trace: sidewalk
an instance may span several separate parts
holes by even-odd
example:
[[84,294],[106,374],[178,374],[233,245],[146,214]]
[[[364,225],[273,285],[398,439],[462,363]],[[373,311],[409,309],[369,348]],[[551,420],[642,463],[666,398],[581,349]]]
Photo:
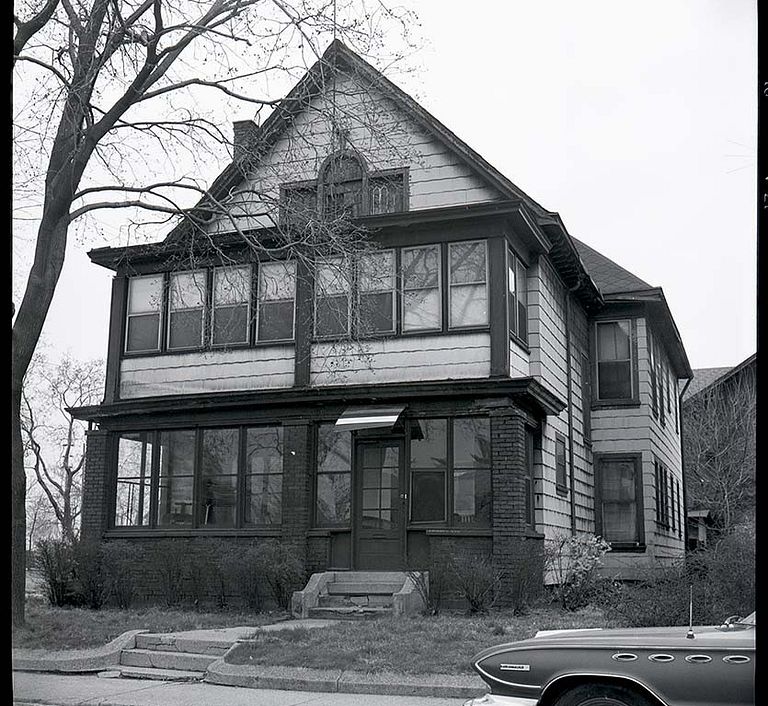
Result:
[[[403,706],[403,696],[333,693],[317,693],[302,691],[266,690],[214,685],[199,682],[187,683],[100,678],[94,675],[69,675],[13,672],[13,695],[16,706],[46,705],[54,706],[301,706]],[[408,706],[461,706],[463,699],[408,697]]]

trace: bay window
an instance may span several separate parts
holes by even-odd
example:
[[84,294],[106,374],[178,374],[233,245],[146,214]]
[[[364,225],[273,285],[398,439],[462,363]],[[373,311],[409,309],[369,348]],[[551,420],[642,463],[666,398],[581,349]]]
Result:
[[449,328],[458,328],[476,325],[484,325],[488,323],[487,263],[485,240],[449,244]]
[[247,343],[249,339],[251,288],[251,266],[239,266],[237,267],[219,267],[214,269],[213,284],[212,323],[212,345],[221,345]]
[[527,342],[527,271],[522,262],[512,250],[507,248],[508,317],[509,333],[524,342]]
[[163,274],[145,276],[131,277],[129,283],[127,310],[126,335],[125,350],[130,353],[159,351],[160,347],[161,316],[163,296]]
[[204,269],[187,272],[172,273],[170,279],[168,345],[169,349],[197,348],[203,345],[203,340],[205,321],[207,273]]
[[438,244],[420,247],[402,249],[401,261],[403,297],[402,302],[402,331],[441,330],[442,324],[441,269],[441,249]]
[[597,398],[601,401],[629,400],[633,398],[634,390],[633,380],[634,368],[634,358],[632,336],[632,323],[629,319],[620,321],[598,322],[596,326],[597,374]]
[[281,341],[293,339],[296,283],[296,261],[263,262],[259,267],[258,294],[258,316],[257,341]]

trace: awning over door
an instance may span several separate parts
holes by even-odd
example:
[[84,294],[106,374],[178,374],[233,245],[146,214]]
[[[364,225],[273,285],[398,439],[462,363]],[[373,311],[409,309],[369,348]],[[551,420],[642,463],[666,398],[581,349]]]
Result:
[[375,407],[355,407],[347,408],[335,423],[335,429],[340,430],[353,430],[377,428],[392,428],[404,410],[406,405],[399,406]]

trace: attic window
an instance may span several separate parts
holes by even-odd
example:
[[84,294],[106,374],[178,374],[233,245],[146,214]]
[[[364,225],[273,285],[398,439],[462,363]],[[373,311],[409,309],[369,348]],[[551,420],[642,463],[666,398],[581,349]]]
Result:
[[345,217],[352,218],[360,216],[365,212],[364,203],[365,189],[365,173],[361,158],[349,152],[342,152],[331,156],[323,168],[321,178],[323,193],[323,202],[324,214],[328,217],[333,219]]

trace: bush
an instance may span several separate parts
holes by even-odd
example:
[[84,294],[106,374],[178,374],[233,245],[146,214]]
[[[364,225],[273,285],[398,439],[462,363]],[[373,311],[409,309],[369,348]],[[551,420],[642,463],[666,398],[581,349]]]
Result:
[[443,598],[446,592],[450,574],[450,563],[442,556],[432,557],[428,571],[408,571],[408,575],[422,600],[423,605],[421,613],[428,616],[436,616],[440,613]]
[[263,580],[263,560],[258,544],[252,544],[245,547],[227,547],[221,554],[222,569],[226,576],[249,609],[259,612],[263,609],[264,598],[261,585]]
[[748,532],[734,531],[709,548],[691,553],[684,559],[666,567],[657,566],[649,568],[649,579],[635,583],[605,585],[598,601],[608,617],[618,619],[630,626],[638,627],[647,626],[686,625],[689,618],[689,594],[693,592],[693,619],[695,624],[717,624],[730,615],[746,615],[755,609],[755,537]]
[[597,576],[597,570],[602,563],[602,556],[611,548],[603,539],[590,534],[574,535],[558,534],[554,538],[545,541],[544,556],[545,569],[549,572],[554,582],[553,590],[556,598],[564,610],[574,611],[584,607],[592,600]]
[[508,601],[516,615],[522,614],[536,602],[541,596],[543,587],[544,559],[544,551],[542,541],[533,539],[517,539],[515,543],[513,555],[514,559],[514,569],[508,580]]
[[264,578],[277,605],[284,610],[289,610],[293,592],[304,587],[306,576],[304,567],[301,561],[292,554],[290,549],[278,541],[270,539],[256,545],[258,559]]
[[503,576],[503,572],[494,568],[491,556],[463,553],[454,557],[451,562],[451,572],[454,583],[459,592],[468,602],[470,614],[484,613],[494,605]]
[[186,570],[187,552],[183,550],[184,545],[177,540],[168,539],[159,541],[147,558],[148,567],[151,573],[158,576],[164,601],[167,607],[174,607],[179,605],[183,596],[183,587]]
[[45,586],[46,595],[50,604],[57,607],[80,605],[81,600],[77,587],[77,580],[75,570],[75,558],[72,546],[63,540],[52,539],[38,541],[36,551],[36,568],[39,570]]
[[108,593],[108,587],[103,569],[102,552],[102,546],[97,542],[79,540],[72,545],[73,555],[73,571],[75,579],[75,589],[78,595],[78,604],[96,610],[100,609],[106,601]]
[[118,608],[127,609],[132,605],[135,595],[134,572],[146,559],[145,553],[142,547],[133,542],[119,540],[103,543],[101,552],[102,568],[109,598]]

